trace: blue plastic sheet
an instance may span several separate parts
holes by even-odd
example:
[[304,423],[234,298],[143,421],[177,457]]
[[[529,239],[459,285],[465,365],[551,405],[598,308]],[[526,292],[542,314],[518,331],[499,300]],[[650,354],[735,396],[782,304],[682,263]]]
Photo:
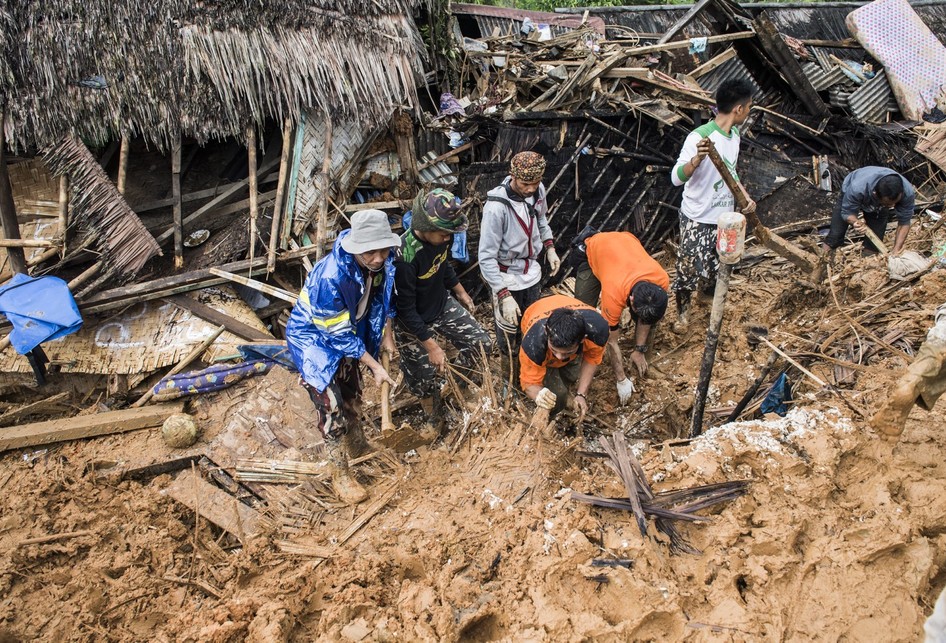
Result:
[[780,416],[786,416],[788,409],[787,402],[791,401],[791,387],[785,372],[782,372],[772,386],[761,404],[760,410],[762,414],[773,412]]
[[8,284],[0,288],[0,310],[8,319],[13,326],[10,336],[12,346],[20,354],[26,354],[42,343],[79,331],[83,321],[71,292],[66,282],[59,278],[50,276],[34,278],[24,274],[16,274]]

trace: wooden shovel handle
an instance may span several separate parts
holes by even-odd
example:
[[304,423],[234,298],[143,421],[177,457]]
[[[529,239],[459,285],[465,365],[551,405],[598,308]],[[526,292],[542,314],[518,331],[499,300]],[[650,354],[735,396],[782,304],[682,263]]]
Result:
[[[381,383],[381,430],[386,431],[393,430],[394,426],[391,415],[390,394],[390,384],[386,381]],[[389,371],[390,365],[390,356],[388,351],[382,350],[381,355],[382,365],[385,371]]]

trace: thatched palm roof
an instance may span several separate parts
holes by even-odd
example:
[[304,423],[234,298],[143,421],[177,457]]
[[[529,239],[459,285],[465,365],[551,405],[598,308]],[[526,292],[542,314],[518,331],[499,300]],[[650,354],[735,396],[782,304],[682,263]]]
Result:
[[370,123],[387,120],[395,106],[413,101],[423,47],[411,14],[420,0],[221,0],[19,0],[0,10],[0,98],[6,106],[8,139],[12,145],[35,150],[73,134],[93,143],[115,138],[123,132],[144,137],[162,146],[180,133],[201,140],[212,137],[241,136],[247,124],[296,115],[303,109],[313,109]]

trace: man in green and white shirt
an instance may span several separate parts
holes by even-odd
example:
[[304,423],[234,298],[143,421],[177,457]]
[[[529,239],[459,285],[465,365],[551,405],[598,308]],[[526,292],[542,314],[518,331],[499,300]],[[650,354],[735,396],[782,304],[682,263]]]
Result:
[[[673,329],[682,333],[688,326],[691,294],[698,287],[711,294],[714,287],[719,264],[715,247],[717,222],[721,213],[734,211],[735,206],[733,196],[713,163],[707,160],[708,140],[712,141],[734,177],[738,180],[736,171],[740,142],[739,127],[747,120],[752,104],[753,86],[745,80],[736,79],[723,82],[717,90],[716,99],[718,112],[714,120],[702,125],[687,136],[671,176],[673,184],[684,188],[680,213],[680,245],[672,289],[676,295],[678,316]],[[750,209],[756,205],[750,200]]]

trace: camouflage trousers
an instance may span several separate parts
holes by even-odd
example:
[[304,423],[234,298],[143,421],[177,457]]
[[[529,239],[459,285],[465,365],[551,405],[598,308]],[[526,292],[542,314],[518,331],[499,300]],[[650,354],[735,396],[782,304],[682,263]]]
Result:
[[361,376],[358,362],[350,358],[343,358],[329,386],[321,393],[307,383],[303,382],[316,410],[315,424],[325,439],[337,441],[344,436],[352,425],[361,421],[362,408],[361,403]]
[[672,285],[673,292],[702,290],[711,289],[715,286],[719,265],[719,261],[716,246],[717,228],[715,224],[698,223],[681,213],[679,217],[680,227],[680,235],[678,256],[676,264],[676,275]]
[[[473,371],[473,367],[480,361],[481,345],[487,355],[492,351],[492,344],[489,335],[475,319],[470,312],[463,307],[452,297],[448,296],[446,304],[440,316],[428,325],[437,339],[448,341],[460,351],[455,366],[459,367],[464,376],[469,378]],[[400,364],[407,385],[412,394],[421,398],[430,397],[444,385],[444,378],[439,376],[435,367],[430,364],[427,351],[416,336],[408,332],[404,326],[395,319],[398,330],[396,337],[404,339],[403,344],[399,342]]]

